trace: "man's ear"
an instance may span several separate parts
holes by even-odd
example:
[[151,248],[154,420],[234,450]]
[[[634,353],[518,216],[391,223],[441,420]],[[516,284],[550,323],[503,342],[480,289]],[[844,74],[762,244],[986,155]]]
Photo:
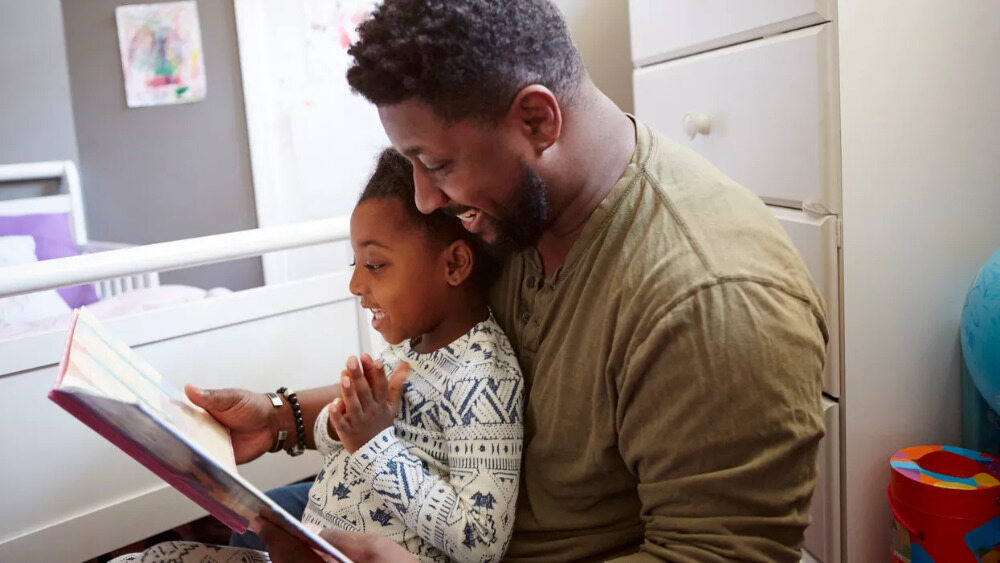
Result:
[[535,150],[539,154],[555,143],[561,134],[562,120],[561,110],[558,101],[552,91],[539,84],[532,84],[519,91],[509,109],[506,118],[507,123],[528,140]]
[[474,254],[470,245],[465,240],[457,240],[449,245],[445,251],[446,275],[446,280],[449,285],[456,287],[463,283],[471,275],[474,265]]

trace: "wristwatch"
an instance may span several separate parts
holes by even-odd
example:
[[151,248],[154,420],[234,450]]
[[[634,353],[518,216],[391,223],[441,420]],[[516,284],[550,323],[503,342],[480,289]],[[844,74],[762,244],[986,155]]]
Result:
[[[275,453],[280,451],[284,448],[288,435],[288,430],[279,430],[275,441],[268,453]],[[281,408],[285,403],[279,394],[272,392],[267,392],[266,395],[276,409]]]

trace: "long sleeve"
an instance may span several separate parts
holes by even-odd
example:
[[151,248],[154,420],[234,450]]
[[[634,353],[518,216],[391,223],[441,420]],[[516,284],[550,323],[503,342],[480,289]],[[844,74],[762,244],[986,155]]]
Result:
[[321,455],[326,456],[343,449],[342,443],[338,440],[332,437],[329,432],[329,405],[326,405],[319,413],[314,424],[313,432],[315,445],[317,450]]
[[624,371],[617,381],[620,395],[616,414],[622,458],[636,475],[646,537],[640,553],[621,560],[638,562],[658,558],[676,562],[741,561],[798,561],[804,529],[808,523],[808,507],[816,475],[816,448],[823,431],[820,410],[820,377],[824,360],[824,335],[806,301],[772,287],[750,281],[724,282],[702,289],[667,311],[649,311],[641,339],[636,337]]
[[446,402],[440,406],[438,413],[444,426],[448,463],[448,476],[431,474],[419,458],[407,451],[405,443],[397,436],[394,428],[388,428],[351,455],[348,471],[367,482],[373,492],[391,512],[422,538],[456,561],[499,561],[507,547],[512,532],[517,495],[522,439],[523,386],[519,373],[512,374],[492,366],[490,372],[459,374],[448,386],[445,393]]

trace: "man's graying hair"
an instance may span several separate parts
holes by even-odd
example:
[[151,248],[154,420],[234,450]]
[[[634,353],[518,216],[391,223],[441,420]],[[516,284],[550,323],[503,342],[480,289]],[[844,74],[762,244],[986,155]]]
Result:
[[495,121],[504,115],[520,90],[531,84],[540,84],[550,89],[563,104],[571,102],[585,74],[580,54],[572,42],[560,11],[548,0],[385,0],[359,28],[359,40],[347,51],[355,60],[346,75],[351,88],[376,105],[391,105],[413,98],[430,105],[438,116],[450,121],[468,118]]

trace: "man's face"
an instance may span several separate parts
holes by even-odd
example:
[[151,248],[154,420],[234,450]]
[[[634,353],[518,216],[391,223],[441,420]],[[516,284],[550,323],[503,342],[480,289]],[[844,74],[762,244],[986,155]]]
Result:
[[439,118],[427,104],[412,99],[397,104],[378,107],[383,126],[394,147],[413,163],[416,205],[424,214],[439,209],[459,217],[467,230],[477,234],[487,243],[495,248],[517,250],[535,244],[547,225],[548,215],[547,189],[544,182],[527,163],[519,151],[523,149],[516,133],[508,132],[501,124],[496,127],[471,120],[447,123]]

